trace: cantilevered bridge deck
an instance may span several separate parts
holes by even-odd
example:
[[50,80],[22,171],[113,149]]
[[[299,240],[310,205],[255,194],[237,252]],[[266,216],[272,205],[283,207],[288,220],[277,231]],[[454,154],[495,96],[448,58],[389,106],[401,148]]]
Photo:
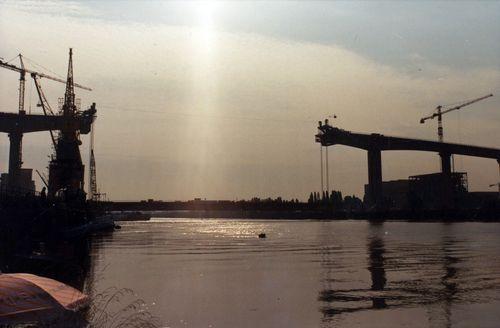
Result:
[[330,146],[338,144],[368,150],[369,199],[374,203],[380,202],[382,196],[382,176],[381,151],[399,150],[437,152],[441,157],[442,169],[442,174],[451,175],[451,156],[453,154],[493,159],[497,160],[500,166],[500,149],[468,145],[398,137],[387,136],[379,134],[372,134],[354,133],[331,126],[327,123],[323,124],[320,121],[319,132],[316,136],[316,142],[321,143],[322,146]]
[[320,143],[324,146],[329,146],[337,144],[349,146],[366,150],[378,150],[382,151],[397,150],[422,151],[461,155],[485,158],[500,159],[500,149],[452,143],[440,142],[419,139],[415,139],[398,137],[386,136],[379,134],[369,134],[355,133],[337,128],[327,125],[323,125],[319,128],[320,133],[316,135],[316,141]]

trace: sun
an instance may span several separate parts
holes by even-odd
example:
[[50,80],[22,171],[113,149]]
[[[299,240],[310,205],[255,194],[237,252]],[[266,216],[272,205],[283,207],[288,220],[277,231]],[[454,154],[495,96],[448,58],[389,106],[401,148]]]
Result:
[[216,15],[220,9],[220,3],[216,1],[197,1],[192,3],[195,15],[195,23],[199,38],[200,44],[206,49],[211,49],[215,40]]
[[214,1],[202,1],[198,2],[194,3],[197,21],[197,25],[201,27],[209,29],[213,29],[214,25],[214,16],[219,6],[219,3]]

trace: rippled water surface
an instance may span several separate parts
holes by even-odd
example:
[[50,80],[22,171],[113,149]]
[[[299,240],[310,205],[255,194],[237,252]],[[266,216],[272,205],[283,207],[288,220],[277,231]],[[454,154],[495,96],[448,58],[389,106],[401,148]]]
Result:
[[[475,327],[500,327],[500,223],[434,223],[388,222],[375,224],[362,221],[283,221],[192,219],[156,219],[149,222],[122,222],[122,229],[94,241],[92,249],[93,267],[89,281],[96,293],[109,287],[130,288],[150,305],[149,310],[167,327]],[[266,232],[267,239],[258,239],[260,232]]]

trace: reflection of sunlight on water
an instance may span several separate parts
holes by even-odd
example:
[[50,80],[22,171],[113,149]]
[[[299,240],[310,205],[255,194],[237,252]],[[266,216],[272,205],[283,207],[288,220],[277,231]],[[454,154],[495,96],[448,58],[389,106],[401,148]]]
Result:
[[257,235],[265,230],[267,225],[263,223],[261,224],[257,224],[253,222],[237,221],[232,221],[228,224],[228,220],[214,220],[206,221],[200,220],[200,222],[193,224],[191,233],[196,234],[209,234],[214,237],[246,238],[255,238]]

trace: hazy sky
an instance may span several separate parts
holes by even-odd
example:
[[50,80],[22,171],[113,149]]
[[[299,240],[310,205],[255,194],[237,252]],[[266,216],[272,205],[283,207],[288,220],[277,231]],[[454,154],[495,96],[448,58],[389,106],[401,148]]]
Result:
[[[0,1],[0,57],[7,61],[19,53],[48,69],[47,73],[65,76],[69,46],[74,48],[75,81],[93,88],[92,92],[76,90],[84,108],[92,102],[97,102],[96,146],[98,185],[113,199],[235,199],[261,197],[307,198],[310,191],[319,190],[319,147],[314,141],[317,121],[335,113],[339,117],[334,124],[349,130],[436,139],[437,121],[419,124],[419,118],[430,113],[439,104],[450,104],[492,93],[496,96],[444,117],[445,140],[500,148],[500,2],[177,2],[112,1],[80,2],[6,2]],[[331,185],[347,194],[361,195],[367,179],[365,151],[339,146],[330,149]],[[405,178],[410,175],[433,172],[439,169],[438,156],[432,153],[404,152],[384,152],[383,157],[383,180]],[[456,168],[469,172],[470,190],[489,190],[488,185],[499,180],[496,161],[457,157]],[[24,166],[45,170],[51,149],[48,133],[38,133],[24,137]],[[0,111],[15,112],[17,107],[18,74],[0,69]],[[64,85],[45,80],[42,84],[53,108],[64,92]],[[8,138],[3,134],[0,138],[0,171],[5,171],[8,163]],[[34,86],[27,83],[27,105],[37,112]],[[83,154],[87,162],[88,137],[83,135]],[[43,70],[27,62],[32,69]]]

